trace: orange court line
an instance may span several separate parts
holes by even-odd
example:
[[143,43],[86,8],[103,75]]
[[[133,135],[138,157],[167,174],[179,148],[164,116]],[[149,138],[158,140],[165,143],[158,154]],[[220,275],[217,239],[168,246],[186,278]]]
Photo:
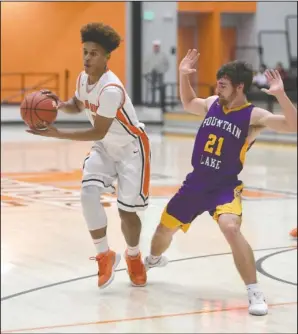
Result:
[[[1,333],[6,333],[23,332],[32,331],[53,329],[71,327],[85,326],[94,325],[101,325],[105,324],[126,322],[133,321],[147,320],[167,318],[171,318],[175,317],[195,315],[202,314],[206,314],[233,311],[245,310],[249,307],[245,306],[241,306],[237,307],[231,307],[215,309],[211,309],[188,312],[170,314],[146,316],[131,318],[116,319],[99,321],[87,322],[66,324],[49,326],[25,328],[21,329],[5,330],[1,331]],[[269,308],[270,307],[297,305],[297,302],[287,302],[283,303],[268,304]]]
[[[150,195],[153,196],[169,196],[173,195],[177,192],[180,187],[180,186],[176,185],[178,186],[150,186]],[[284,194],[280,194],[271,192],[263,192],[261,191],[244,189],[243,192],[243,196],[251,198],[284,198],[285,196]],[[61,186],[62,188],[74,190],[79,190],[81,186],[77,185],[72,185],[70,186]],[[114,197],[117,195],[110,195]]]
[[1,195],[1,203],[3,202],[8,203],[16,207],[19,206],[25,206],[24,201],[22,200],[11,196]]
[[[177,192],[181,185],[166,186],[162,186],[150,185],[150,196],[155,197],[173,196]],[[243,192],[243,196],[251,198],[283,198],[286,196],[283,194],[276,193],[270,192],[265,192],[256,190],[252,190],[244,189]],[[14,178],[15,180],[36,183],[41,183],[45,185],[49,185],[58,187],[63,189],[76,190],[80,190],[80,185],[79,180],[76,180],[77,184],[69,185],[60,184],[56,181],[47,182],[39,180],[23,180],[19,178]],[[116,194],[111,194],[111,197],[116,197]]]
[[[80,183],[82,174],[81,170],[73,170],[69,172],[54,171],[35,173],[4,173],[0,175],[3,177],[7,177],[19,181],[37,183],[41,183],[50,185],[55,186],[66,189],[71,189],[76,190],[80,189]],[[170,196],[175,194],[180,187],[180,185],[150,185],[150,196]],[[251,198],[282,198],[286,196],[283,194],[266,191],[243,189],[243,196]],[[76,184],[64,185],[70,182],[74,182]],[[64,184],[59,185],[60,182]]]

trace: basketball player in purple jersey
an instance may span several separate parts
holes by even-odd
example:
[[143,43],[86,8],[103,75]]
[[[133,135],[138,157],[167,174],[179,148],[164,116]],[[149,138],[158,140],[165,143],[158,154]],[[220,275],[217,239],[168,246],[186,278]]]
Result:
[[265,315],[269,311],[263,295],[257,283],[256,268],[253,252],[240,230],[242,214],[241,196],[243,185],[238,176],[243,167],[246,153],[255,140],[260,131],[266,128],[281,132],[297,132],[297,111],[285,93],[282,80],[278,72],[271,70],[265,73],[271,88],[262,90],[276,97],[283,111],[283,115],[275,115],[266,110],[256,107],[247,101],[246,95],[252,83],[253,71],[249,65],[240,61],[231,62],[222,66],[217,73],[217,96],[211,96],[205,99],[197,98],[190,84],[189,75],[195,72],[194,66],[199,56],[196,50],[189,50],[179,67],[180,77],[180,95],[184,109],[191,113],[201,115],[205,117],[195,139],[192,160],[193,171],[187,175],[184,183],[165,208],[152,240],[151,253],[144,261],[147,268],[166,266],[168,260],[162,255],[171,244],[174,233],[181,229],[186,232],[195,218],[206,211],[215,219],[231,248],[235,264],[247,288],[249,303],[249,313],[255,315]]

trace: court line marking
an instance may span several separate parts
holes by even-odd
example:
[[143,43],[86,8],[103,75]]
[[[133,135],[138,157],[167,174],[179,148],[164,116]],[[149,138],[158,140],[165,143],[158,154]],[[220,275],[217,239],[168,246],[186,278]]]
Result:
[[243,187],[249,190],[256,191],[261,191],[267,193],[274,193],[279,194],[290,195],[297,196],[297,192],[292,191],[288,190],[279,190],[266,188],[250,186],[245,186]]
[[[79,199],[78,195],[80,190],[80,185],[76,188],[70,189],[67,187],[55,184],[45,184],[42,182],[36,182],[32,180],[30,182],[7,178],[8,177],[1,177],[1,181],[3,184],[2,194],[11,197],[18,202],[18,200],[28,205],[29,203],[38,202],[48,205],[57,206],[68,209],[74,210],[78,210],[80,206],[79,203]],[[296,198],[295,194],[288,192],[268,190],[270,189],[255,188],[250,186],[251,187],[245,187],[243,194],[243,199],[254,200],[270,200],[279,198],[283,199]],[[39,198],[34,195],[33,196],[35,187],[37,187],[36,190],[42,190],[51,191],[59,197],[64,194],[67,199],[67,196],[71,196],[72,200],[70,205],[64,202],[66,201],[53,200],[54,196],[42,198]],[[26,195],[20,194],[16,191],[14,191],[17,184],[23,187],[28,187],[30,191],[32,187],[32,192]],[[101,200],[102,204],[106,203],[107,205],[111,202],[110,198],[105,201],[103,197]],[[164,189],[161,187],[155,187],[157,192],[154,197],[158,196],[158,188]],[[167,186],[171,188],[179,188],[179,186]],[[258,192],[258,191],[264,194],[251,194],[254,192]],[[172,191],[169,188],[169,197]],[[249,191],[252,192],[249,196]],[[5,189],[6,184],[8,188]],[[166,195],[160,193],[159,195]],[[248,192],[246,195],[245,191]],[[2,201],[2,195],[1,200]]]
[[[247,310],[248,306],[231,307],[223,308],[202,310],[187,312],[167,314],[156,315],[148,316],[117,319],[97,321],[77,323],[65,324],[48,326],[38,327],[24,328],[20,329],[6,330],[1,331],[1,333],[5,333],[24,332],[42,330],[63,328],[84,326],[97,325],[126,322],[157,319],[171,318],[178,317],[194,315],[215,313],[232,311],[236,311]],[[268,304],[268,307],[273,307],[286,306],[297,305],[297,302],[285,302],[279,303]]]
[[[75,190],[80,190],[81,173],[81,169],[74,169],[67,172],[57,171],[53,171],[30,173],[1,173],[1,180],[4,182],[18,182],[26,184],[39,184],[43,186],[48,186],[57,187],[57,185],[51,183],[55,182],[59,184],[60,181],[65,181],[65,179],[70,182],[78,182]],[[257,191],[267,194],[277,194],[290,195],[297,196],[297,192],[289,190],[272,189],[259,187],[255,186],[250,186],[244,185],[244,190]],[[158,188],[167,187],[178,188],[182,185],[178,182],[174,182],[170,184],[152,184],[153,188]],[[159,173],[159,176],[165,178],[169,178],[165,175]],[[58,186],[60,188],[65,189],[69,189],[68,187]],[[47,182],[51,182],[50,184]],[[73,188],[73,186],[70,187]]]
[[[83,276],[67,280],[61,281],[38,287],[26,290],[13,294],[2,297],[1,298],[1,302],[5,300],[11,299],[17,297],[34,292],[45,289],[77,281],[90,278],[95,277],[97,276],[97,272],[96,274],[86,275],[88,276]],[[204,258],[220,256],[228,255],[232,255],[232,252],[226,252],[222,253],[208,254],[196,256],[171,260],[170,259],[169,263],[179,262],[197,259]],[[254,252],[265,251],[275,250],[282,249],[296,248],[296,246],[291,245],[289,246],[285,246],[266,248],[259,249],[253,250]],[[119,268],[121,269],[116,269],[115,272],[125,271],[127,269],[125,268]]]
[[256,261],[256,265],[257,271],[267,277],[279,282],[295,286],[297,286],[297,283],[289,281],[279,278],[278,277],[268,273],[268,272],[263,269],[263,265],[264,261],[273,256],[287,252],[294,250],[296,249],[294,248],[292,249],[285,249],[262,257]]

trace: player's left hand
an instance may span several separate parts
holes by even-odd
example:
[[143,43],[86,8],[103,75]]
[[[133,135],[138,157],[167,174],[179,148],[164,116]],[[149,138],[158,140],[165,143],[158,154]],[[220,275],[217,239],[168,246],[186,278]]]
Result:
[[26,132],[36,135],[47,137],[60,138],[60,134],[59,130],[55,127],[45,122],[44,122],[42,128],[30,128],[30,130],[26,130]]
[[269,89],[262,88],[261,90],[266,93],[266,94],[275,96],[279,94],[284,92],[284,88],[283,81],[278,71],[276,70],[266,70],[265,73],[266,78],[269,85]]

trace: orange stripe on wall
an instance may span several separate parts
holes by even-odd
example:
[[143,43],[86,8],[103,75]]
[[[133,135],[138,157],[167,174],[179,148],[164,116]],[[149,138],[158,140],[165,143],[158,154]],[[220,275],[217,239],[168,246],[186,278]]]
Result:
[[235,27],[221,27],[221,39],[222,59],[221,63],[227,63],[227,62],[235,60],[235,53],[237,42],[237,31]]
[[[200,55],[198,63],[198,82],[214,86],[216,81],[216,75],[217,71],[221,65],[222,57],[220,23],[220,12],[214,12],[212,13],[203,13],[198,15],[198,47],[200,51]],[[206,87],[200,87],[199,92],[200,97],[207,97],[210,93],[210,88]]]
[[193,2],[178,2],[178,11],[191,12],[212,12],[216,11],[224,13],[256,13],[256,2],[203,2],[195,1]]
[[[195,42],[196,27],[190,26],[191,27],[185,26],[179,26],[178,29],[177,53],[177,62],[178,66],[187,53],[189,49],[192,49],[196,47]],[[194,84],[196,80],[195,79],[195,75],[192,75],[189,77],[191,84]],[[178,96],[180,96],[179,88],[178,87],[177,92]],[[177,70],[178,74],[177,76],[179,79],[179,70],[177,66]]]

